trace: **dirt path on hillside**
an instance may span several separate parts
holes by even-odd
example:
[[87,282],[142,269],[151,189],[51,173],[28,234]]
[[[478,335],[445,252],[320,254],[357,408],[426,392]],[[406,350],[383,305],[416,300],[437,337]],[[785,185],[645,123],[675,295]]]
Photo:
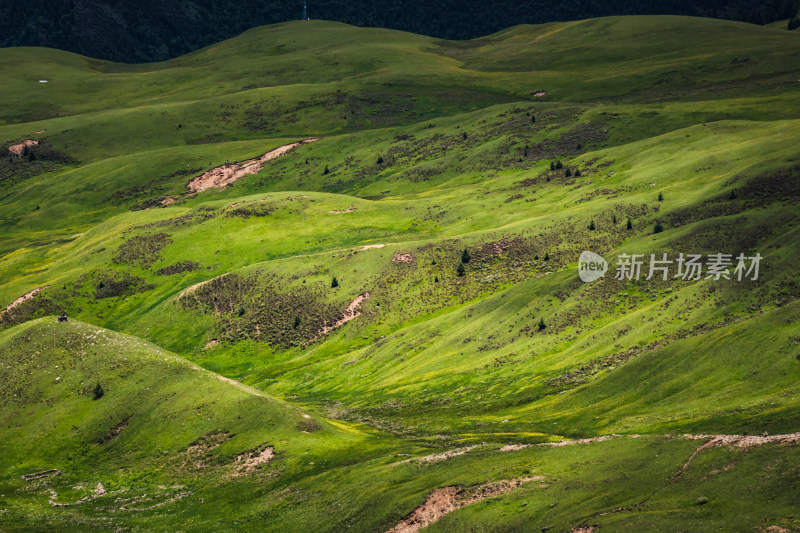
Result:
[[796,444],[800,443],[800,431],[799,433],[772,435],[708,435],[704,434],[688,435],[683,435],[684,438],[696,440],[705,440],[705,442],[696,449],[682,466],[680,471],[676,475],[674,480],[679,479],[686,471],[691,463],[699,453],[708,448],[722,446],[728,446],[740,448],[749,448],[772,443],[783,445]]
[[47,489],[50,493],[49,504],[54,507],[68,507],[82,504],[97,498],[106,494],[106,491],[103,486],[102,483],[98,482],[96,487],[94,493],[86,497],[71,503],[58,503],[56,502],[58,495],[54,489],[47,487]]
[[278,147],[258,157],[239,163],[227,163],[212,169],[192,179],[187,185],[190,192],[195,193],[214,187],[221,188],[229,185],[244,176],[258,173],[269,161],[284,155],[298,146],[316,141],[318,138],[310,138]]
[[387,533],[414,533],[439,520],[451,512],[486,499],[510,492],[525,483],[543,480],[544,476],[523,477],[484,484],[476,487],[461,489],[455,486],[449,486],[437,489],[430,493],[425,502],[418,507],[391,529]]
[[18,298],[13,302],[6,307],[4,311],[0,312],[0,317],[8,313],[18,306],[24,302],[33,298],[37,294],[41,291],[49,287],[49,285],[44,286],[36,288],[22,296]]
[[359,249],[360,251],[364,251],[372,249],[377,249],[397,244],[398,243],[384,243],[380,244],[366,245],[360,247]]
[[361,313],[360,307],[363,302],[370,297],[370,292],[365,292],[354,299],[345,309],[341,318],[332,324],[324,326],[320,329],[315,338],[318,338],[329,333],[334,329],[342,325],[359,316]]
[[200,287],[210,282],[228,275],[227,273],[221,275],[202,282],[197,283],[188,287],[180,292],[177,297],[177,300],[179,300],[185,296],[189,295]]

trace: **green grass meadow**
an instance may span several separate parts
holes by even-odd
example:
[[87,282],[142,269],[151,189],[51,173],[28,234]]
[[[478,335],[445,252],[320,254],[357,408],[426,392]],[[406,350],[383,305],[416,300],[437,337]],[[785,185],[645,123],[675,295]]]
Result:
[[[0,48],[0,355],[0,531],[388,531],[410,518],[435,490],[450,487],[466,502],[417,525],[430,532],[800,531],[800,276],[800,34],[782,28],[676,16],[635,16],[515,27],[471,41],[454,41],[325,21],[300,21],[263,27],[168,62],[136,65],[117,64],[50,49]],[[681,254],[730,254],[761,255],[758,279],[697,279],[647,277],[649,260],[666,254],[674,260]],[[242,162],[309,137],[314,138],[227,186],[190,193],[188,181],[228,162]],[[609,261],[606,277],[587,284],[578,278],[578,256],[587,249]],[[637,280],[617,279],[619,254],[643,254],[643,276]],[[730,436],[788,436],[749,444],[710,439]],[[4,149],[27,140],[41,141],[18,156]]]

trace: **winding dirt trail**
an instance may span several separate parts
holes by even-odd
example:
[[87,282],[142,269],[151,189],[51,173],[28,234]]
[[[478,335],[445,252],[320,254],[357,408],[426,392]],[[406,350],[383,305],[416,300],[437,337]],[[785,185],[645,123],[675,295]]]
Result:
[[15,301],[8,305],[4,311],[0,312],[0,317],[8,313],[21,304],[26,301],[31,299],[42,290],[46,289],[50,286],[48,285],[36,288],[22,296],[16,299]]
[[370,292],[364,292],[364,293],[356,297],[345,309],[341,318],[332,324],[324,326],[320,329],[315,338],[318,338],[329,333],[334,329],[344,324],[357,317],[361,314],[360,307],[363,302],[370,297]]
[[269,161],[284,155],[293,149],[301,145],[310,143],[319,140],[316,138],[310,138],[278,147],[258,157],[238,163],[227,163],[212,169],[192,179],[187,185],[190,192],[195,193],[214,187],[222,188],[231,184],[246,175],[259,173]]

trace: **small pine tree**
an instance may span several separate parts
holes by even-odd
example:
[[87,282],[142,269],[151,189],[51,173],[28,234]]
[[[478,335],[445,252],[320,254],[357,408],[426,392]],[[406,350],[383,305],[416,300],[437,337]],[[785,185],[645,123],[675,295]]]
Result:
[[662,202],[664,199],[663,193],[659,192],[658,199],[659,202]]
[[468,136],[467,132],[462,132],[462,137],[465,141],[468,137]]
[[294,319],[294,326],[293,324],[294,329],[297,329],[299,326],[301,322],[299,315],[296,315]]
[[334,288],[335,288],[339,286],[339,283],[336,277],[334,277],[332,278],[331,287]]
[[384,159],[380,156],[379,156],[376,162],[377,165],[380,165],[384,163]]
[[323,172],[323,175],[326,175],[330,173],[329,167],[326,165]]
[[737,195],[735,189],[732,189],[729,195],[729,199],[736,199],[737,197]]
[[437,263],[435,258],[433,258],[431,263],[432,265],[436,265]]
[[563,167],[562,161],[561,160],[557,160],[556,165],[556,169],[562,169]]
[[565,172],[565,176],[567,177],[571,177],[572,173],[569,167],[567,167]]
[[543,317],[539,320],[538,327],[539,331],[541,331],[545,329],[547,327],[543,318]]
[[618,221],[617,218],[616,213],[612,214],[612,222],[615,226],[616,225]]
[[627,219],[626,228],[629,230],[631,230],[633,227],[631,219]]
[[105,392],[101,384],[99,382],[92,391],[93,400],[97,400],[104,396]]
[[457,267],[457,276],[462,277],[465,275],[466,271],[465,267],[463,263],[461,261]]
[[465,248],[462,253],[461,258],[461,262],[465,264],[469,263],[471,259],[471,257],[467,249]]
[[531,115],[531,122],[533,125],[536,121],[536,119],[534,115]]
[[581,172],[580,169],[576,169],[575,173],[575,177],[579,177],[581,176]]
[[550,259],[549,252],[546,252],[544,258],[545,261],[549,261]]
[[553,171],[556,169],[556,166],[554,161],[551,161],[550,166],[550,170]]
[[653,229],[653,234],[655,234],[659,233],[663,231],[663,227],[661,223],[660,222],[656,222]]
[[436,277],[435,275],[434,282],[437,283],[439,282],[438,274]]
[[594,220],[591,220],[590,224],[588,227],[588,229],[593,231],[597,228],[596,227]]

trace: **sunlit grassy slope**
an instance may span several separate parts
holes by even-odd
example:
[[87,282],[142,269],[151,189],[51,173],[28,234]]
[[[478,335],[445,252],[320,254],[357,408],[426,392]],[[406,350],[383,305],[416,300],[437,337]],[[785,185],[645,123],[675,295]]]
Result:
[[[387,531],[440,487],[454,486],[470,495],[486,484],[536,477],[516,488],[453,512],[429,527],[431,531],[570,531],[582,525],[610,531],[796,529],[797,439],[711,446],[686,434],[791,434],[800,430],[800,338],[798,298],[800,158],[800,35],[776,28],[680,17],[623,17],[517,27],[473,41],[456,42],[327,22],[298,22],[265,27],[163,64],[117,65],[53,50],[4,48],[0,135],[3,146],[41,138],[32,156],[6,155],[0,165],[0,309],[38,287],[42,291],[0,315],[0,367],[5,391],[0,398],[0,530]],[[614,264],[619,253],[762,255],[758,280],[617,280]],[[317,137],[226,188],[187,194],[190,179],[227,161],[241,161],[305,138]],[[577,278],[577,258],[584,249],[601,254],[612,264],[605,278],[586,285]],[[243,461],[270,448],[275,456],[242,474]],[[360,301],[359,315],[330,332],[324,328],[344,317],[352,301]],[[553,448],[548,442],[612,436],[608,439]],[[30,480],[20,476],[51,469],[61,475]],[[450,450],[464,452],[441,460],[420,459]],[[456,272],[465,248],[470,255],[463,277]]]

